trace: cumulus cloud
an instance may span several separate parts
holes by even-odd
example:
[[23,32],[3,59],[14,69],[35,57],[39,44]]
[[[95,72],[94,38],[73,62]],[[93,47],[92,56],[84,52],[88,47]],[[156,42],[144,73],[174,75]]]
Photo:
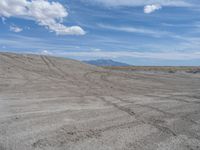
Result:
[[40,53],[43,55],[52,55],[52,53],[51,52],[47,50],[44,50]]
[[185,7],[193,5],[186,0],[81,0],[83,1],[87,1],[95,3],[103,4],[109,6],[143,6],[153,4],[159,4],[163,6],[176,6]]
[[144,13],[148,14],[153,12],[162,8],[161,5],[157,4],[153,4],[151,5],[146,5],[144,8]]
[[64,18],[68,16],[68,12],[66,10],[63,6],[63,5],[57,2],[50,2],[46,0],[1,0],[0,3],[0,17],[6,17],[4,18],[14,17],[32,20],[36,21],[39,25],[44,26],[50,30],[51,31],[56,32],[56,34],[61,35],[70,35],[68,34],[75,35],[83,35],[86,33],[85,32],[82,28],[78,26],[74,26],[68,27],[62,24]]
[[13,25],[9,27],[10,29],[10,31],[18,33],[23,31],[23,29],[15,25]]

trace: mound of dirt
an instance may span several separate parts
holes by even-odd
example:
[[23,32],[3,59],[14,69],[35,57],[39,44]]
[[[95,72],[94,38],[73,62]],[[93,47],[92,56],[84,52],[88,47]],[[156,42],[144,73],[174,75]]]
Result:
[[0,150],[95,150],[159,150],[163,150],[169,148],[172,150],[186,150],[191,149],[196,150],[200,150],[200,78],[199,74],[190,74],[151,72],[131,72],[100,68],[77,61],[68,59],[46,56],[4,53],[0,53]]

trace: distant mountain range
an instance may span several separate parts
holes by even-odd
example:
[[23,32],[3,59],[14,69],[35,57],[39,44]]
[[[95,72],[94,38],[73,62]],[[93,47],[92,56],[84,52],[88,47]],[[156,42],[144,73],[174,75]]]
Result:
[[111,60],[112,59],[96,59],[98,60],[94,60],[82,61],[88,64],[99,66],[131,66],[128,64],[119,62]]

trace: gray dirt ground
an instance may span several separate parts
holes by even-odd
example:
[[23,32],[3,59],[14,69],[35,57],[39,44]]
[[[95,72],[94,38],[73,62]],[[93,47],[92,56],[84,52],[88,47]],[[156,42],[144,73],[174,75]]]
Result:
[[127,72],[106,70],[78,62],[73,60],[43,56],[27,55],[20,55],[5,53],[0,53],[0,150],[200,150],[200,74],[178,73]]

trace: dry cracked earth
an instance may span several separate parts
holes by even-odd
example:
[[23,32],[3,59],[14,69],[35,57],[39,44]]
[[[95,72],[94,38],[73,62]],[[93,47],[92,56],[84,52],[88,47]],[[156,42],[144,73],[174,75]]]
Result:
[[0,53],[0,150],[200,150],[200,74],[196,74],[180,72],[175,73],[155,72],[114,71],[114,70],[100,68],[69,59],[59,58],[47,56],[27,55],[6,53]]

